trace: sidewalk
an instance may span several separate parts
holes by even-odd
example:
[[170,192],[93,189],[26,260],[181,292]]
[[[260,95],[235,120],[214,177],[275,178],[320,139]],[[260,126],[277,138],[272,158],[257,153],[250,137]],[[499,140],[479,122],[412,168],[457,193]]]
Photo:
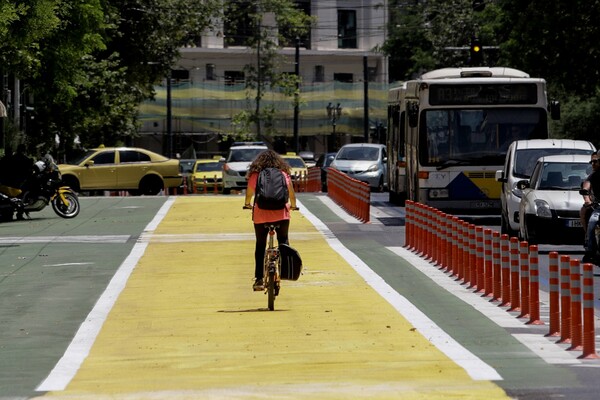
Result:
[[268,311],[266,295],[252,291],[254,238],[249,212],[242,210],[242,197],[189,196],[176,198],[156,228],[148,230],[140,240],[147,245],[85,360],[65,389],[49,392],[47,396],[58,398],[196,399],[219,398],[310,398],[321,399],[364,398],[397,399],[437,398],[486,399],[507,398],[502,389],[490,381],[473,379],[467,372],[435,347],[360,275],[315,226],[315,218],[302,207],[302,213],[294,213],[290,229],[290,244],[302,253],[306,271],[297,282],[284,281],[273,312]]

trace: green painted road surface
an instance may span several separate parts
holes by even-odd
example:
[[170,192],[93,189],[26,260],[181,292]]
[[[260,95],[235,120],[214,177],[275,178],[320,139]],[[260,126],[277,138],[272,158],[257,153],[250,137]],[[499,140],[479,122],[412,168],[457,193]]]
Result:
[[576,377],[544,362],[502,329],[439,287],[400,256],[369,238],[376,226],[354,225],[341,240],[324,223],[343,224],[315,195],[299,195],[303,211],[293,214],[289,242],[301,252],[306,270],[297,282],[284,281],[273,312],[267,310],[267,296],[252,291],[254,238],[249,211],[242,210],[243,196],[81,198],[82,213],[72,221],[59,218],[49,209],[32,215],[32,220],[0,224],[0,399],[13,398],[104,399],[295,399],[300,398],[327,399],[367,398],[374,399],[509,399],[505,390],[525,390],[529,387],[522,373],[529,371],[534,386],[577,385]]

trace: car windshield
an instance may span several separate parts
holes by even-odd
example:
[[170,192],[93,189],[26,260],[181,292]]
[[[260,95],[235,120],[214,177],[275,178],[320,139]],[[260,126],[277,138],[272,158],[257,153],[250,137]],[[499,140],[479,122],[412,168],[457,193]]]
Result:
[[379,148],[373,147],[346,147],[341,149],[340,150],[335,158],[338,160],[346,160],[369,161],[374,161],[378,160],[379,154]]
[[306,166],[304,163],[302,159],[296,158],[284,158],[285,161],[293,168],[305,168]]
[[192,172],[195,161],[193,160],[181,160],[180,163],[180,172],[184,173],[188,173]]
[[221,171],[222,167],[222,163],[215,161],[216,162],[197,163],[196,166],[196,171],[199,172],[208,172]]
[[515,158],[513,175],[520,178],[527,179],[530,177],[536,162],[539,158],[551,155],[568,154],[578,154],[587,155],[591,154],[591,149],[557,148],[540,148],[538,149],[523,149],[515,151]]
[[241,148],[239,149],[231,148],[229,156],[227,160],[229,162],[251,162],[261,153],[266,150],[262,148]]
[[537,188],[539,190],[578,190],[581,188],[581,184],[587,177],[591,170],[589,163],[571,163],[545,162],[542,166],[539,175],[536,173],[536,177],[539,181]]
[[526,109],[520,108],[502,108],[436,109],[426,110],[420,119],[419,138],[419,159],[422,165],[435,166],[442,168],[459,165],[502,165],[509,145],[516,140],[543,138],[547,134],[545,112],[541,109]]
[[78,165],[84,161],[86,159],[97,152],[96,150],[88,150],[85,154],[77,159],[73,160],[67,161],[67,164],[74,165]]

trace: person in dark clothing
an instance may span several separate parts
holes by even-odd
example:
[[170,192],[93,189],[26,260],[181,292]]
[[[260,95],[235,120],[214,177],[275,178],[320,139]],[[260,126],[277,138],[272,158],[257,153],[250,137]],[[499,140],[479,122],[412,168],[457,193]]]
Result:
[[[586,256],[595,257],[598,247],[595,236],[595,229],[600,218],[600,209],[594,209],[588,221],[587,228],[585,250],[586,248]],[[588,180],[592,195],[600,193],[600,169],[596,169],[590,175],[587,180]],[[589,162],[596,163],[600,162],[597,157]],[[598,200],[596,196],[594,200]]]
[[20,188],[29,176],[31,175],[33,166],[34,165],[33,160],[26,155],[26,147],[23,143],[17,146],[17,151],[3,160],[3,167],[10,172],[9,176],[5,176],[2,183],[9,187]]

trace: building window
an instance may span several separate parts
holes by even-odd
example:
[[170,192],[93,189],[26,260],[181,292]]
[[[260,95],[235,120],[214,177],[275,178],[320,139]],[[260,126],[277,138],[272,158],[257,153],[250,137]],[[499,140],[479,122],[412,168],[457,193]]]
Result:
[[314,82],[324,82],[325,70],[323,65],[316,65],[315,68],[314,72],[315,72],[314,78]]
[[209,63],[210,64],[206,64],[206,80],[214,80],[216,79],[215,70],[215,64]]
[[[296,47],[296,34],[287,27],[282,25],[279,29],[281,43],[282,47]],[[310,0],[295,0],[294,3],[295,7],[300,10],[309,17],[311,14],[311,4]],[[306,49],[310,49],[311,39],[310,32],[310,28],[307,33],[299,37],[299,46]]]
[[357,37],[356,14],[356,10],[338,10],[338,48],[357,48]]
[[185,81],[189,80],[190,76],[190,74],[188,70],[182,69],[173,69],[175,70],[171,70],[171,78],[176,81]]
[[242,83],[246,82],[245,81],[245,75],[243,71],[225,71],[225,85],[232,85]]
[[249,38],[251,38],[254,31],[254,24],[250,16],[255,13],[255,5],[247,1],[231,1],[227,3],[225,10],[224,25],[224,47],[235,46],[247,46]]
[[340,82],[351,83],[353,82],[353,74],[351,73],[334,73],[334,81]]

